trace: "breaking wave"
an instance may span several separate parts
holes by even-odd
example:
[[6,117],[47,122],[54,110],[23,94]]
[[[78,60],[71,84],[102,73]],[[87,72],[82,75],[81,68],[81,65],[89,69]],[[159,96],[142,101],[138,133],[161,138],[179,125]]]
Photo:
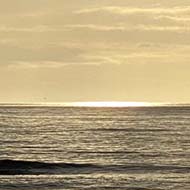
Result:
[[66,163],[49,163],[33,161],[10,160],[0,160],[0,175],[30,175],[51,174],[77,174],[81,173],[86,174],[98,172],[99,173],[111,172],[128,173],[132,173],[130,172],[137,173],[165,172],[184,173],[189,173],[190,171],[190,167],[188,166],[163,165],[143,165],[138,164],[124,165],[104,165],[88,164]]
[[77,170],[92,169],[96,169],[99,167],[91,164],[85,164],[65,163],[48,163],[35,161],[31,161],[13,160],[0,160],[0,175],[20,175],[18,174],[26,175],[35,174],[33,175],[42,174],[58,174],[67,173],[71,172],[72,173]]

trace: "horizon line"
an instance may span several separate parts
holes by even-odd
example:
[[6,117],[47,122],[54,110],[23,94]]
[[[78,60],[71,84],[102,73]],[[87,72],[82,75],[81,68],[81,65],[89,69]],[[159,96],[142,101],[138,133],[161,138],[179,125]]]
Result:
[[69,101],[65,102],[0,102],[0,106],[41,106],[52,106],[71,107],[151,107],[172,106],[186,106],[190,105],[190,103],[180,102],[172,103],[174,102],[154,102],[136,101]]

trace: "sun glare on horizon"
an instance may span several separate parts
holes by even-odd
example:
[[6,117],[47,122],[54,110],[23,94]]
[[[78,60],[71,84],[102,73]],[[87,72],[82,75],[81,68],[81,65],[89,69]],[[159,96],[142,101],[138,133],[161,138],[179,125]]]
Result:
[[137,107],[150,106],[154,105],[153,103],[143,102],[118,102],[114,101],[116,102],[74,102],[70,103],[70,105],[80,107]]

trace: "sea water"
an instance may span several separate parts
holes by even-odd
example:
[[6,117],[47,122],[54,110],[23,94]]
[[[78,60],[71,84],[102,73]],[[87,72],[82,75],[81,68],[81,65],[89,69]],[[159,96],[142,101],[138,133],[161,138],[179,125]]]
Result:
[[107,107],[74,107],[31,105],[0,105],[0,189],[5,190],[9,189],[30,190],[44,189],[48,190],[75,189],[104,190],[102,189],[151,190],[167,190],[171,189],[180,190],[190,190],[190,107],[186,106],[167,106],[145,107],[115,107],[111,108]]

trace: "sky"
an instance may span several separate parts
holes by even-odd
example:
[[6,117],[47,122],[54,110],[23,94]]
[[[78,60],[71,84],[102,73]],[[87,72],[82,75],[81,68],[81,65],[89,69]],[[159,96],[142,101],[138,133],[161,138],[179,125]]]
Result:
[[75,0],[0,0],[0,102],[49,102],[94,101],[125,101],[158,102],[189,103],[190,97],[190,0],[184,0]]

